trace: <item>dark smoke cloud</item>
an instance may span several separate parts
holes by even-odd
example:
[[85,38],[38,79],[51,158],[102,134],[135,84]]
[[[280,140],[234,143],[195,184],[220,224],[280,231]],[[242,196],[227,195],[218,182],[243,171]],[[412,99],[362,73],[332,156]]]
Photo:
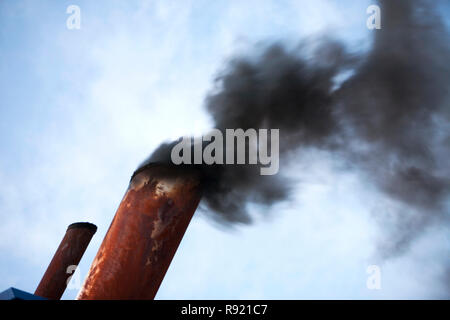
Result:
[[[383,23],[382,29],[376,32],[372,49],[367,55],[364,62],[350,79],[344,83],[337,93],[339,119],[345,129],[345,140],[350,142],[347,156],[357,165],[364,169],[370,181],[376,184],[387,196],[396,200],[405,205],[397,214],[397,220],[393,230],[383,242],[383,254],[389,256],[405,249],[411,240],[430,223],[447,219],[446,214],[445,201],[449,199],[450,183],[450,174],[448,162],[450,158],[450,146],[448,142],[450,118],[449,86],[450,82],[450,37],[440,20],[432,10],[423,1],[383,1],[381,6]],[[360,151],[363,144],[365,151]]]
[[[359,55],[350,54],[339,41],[324,39],[313,45],[301,45],[294,50],[275,44],[250,57],[238,57],[230,61],[225,70],[217,77],[214,89],[206,99],[206,107],[218,129],[235,128],[280,128],[280,169],[284,166],[294,151],[303,148],[318,148],[329,151],[347,162],[380,190],[387,198],[401,204],[394,223],[387,226],[389,237],[382,239],[383,252],[388,256],[405,249],[413,238],[431,223],[438,221],[448,222],[446,203],[450,192],[450,171],[448,163],[450,156],[450,114],[449,99],[450,77],[450,37],[439,18],[424,1],[395,0],[381,2],[382,29],[373,31],[374,40],[370,51]],[[260,176],[258,165],[200,165],[205,181],[205,192],[203,202],[216,219],[229,224],[251,222],[247,209],[249,203],[270,205],[289,198],[292,182],[280,174],[273,176]],[[160,161],[170,163],[170,150],[174,142],[161,145],[146,162]],[[351,75],[341,83],[335,81],[345,72]]]
[[[320,45],[320,51],[329,53],[324,57],[306,60],[294,52],[289,52],[280,45],[272,45],[261,54],[252,58],[238,58],[231,61],[227,69],[217,77],[215,90],[206,98],[206,107],[213,118],[216,128],[223,132],[228,128],[240,128],[245,130],[251,128],[280,128],[280,161],[283,161],[283,155],[301,146],[331,147],[334,136],[338,129],[336,120],[333,114],[333,98],[331,94],[333,79],[337,74],[341,65],[345,65],[342,55],[343,48],[336,43],[329,42]],[[205,184],[203,202],[214,213],[213,217],[224,223],[251,223],[247,208],[247,203],[256,203],[269,206],[279,201],[289,198],[291,182],[280,175],[260,176],[259,165],[202,165],[197,167],[204,172]],[[158,161],[170,164],[170,151],[177,142],[163,144],[155,151],[147,162]]]

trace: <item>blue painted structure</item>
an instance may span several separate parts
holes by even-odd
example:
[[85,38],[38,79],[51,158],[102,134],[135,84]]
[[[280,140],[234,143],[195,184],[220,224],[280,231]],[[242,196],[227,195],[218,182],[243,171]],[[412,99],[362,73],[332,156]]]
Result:
[[12,287],[11,287],[6,290],[0,293],[0,300],[48,300],[44,298]]

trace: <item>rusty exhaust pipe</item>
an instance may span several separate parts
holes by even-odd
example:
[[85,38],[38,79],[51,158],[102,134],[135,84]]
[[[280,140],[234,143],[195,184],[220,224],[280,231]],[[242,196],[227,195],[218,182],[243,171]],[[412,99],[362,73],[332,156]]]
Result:
[[68,278],[70,277],[73,270],[68,270],[69,267],[78,265],[93,235],[95,234],[97,227],[93,224],[85,222],[80,222],[69,225],[67,230],[49,265],[34,294],[48,299],[59,300],[63,294],[66,288]]
[[107,300],[130,299],[153,299],[155,296],[201,198],[201,186],[199,173],[194,170],[189,170],[152,163],[135,172],[106,235],[92,264],[85,281],[78,295],[78,300],[93,299]]

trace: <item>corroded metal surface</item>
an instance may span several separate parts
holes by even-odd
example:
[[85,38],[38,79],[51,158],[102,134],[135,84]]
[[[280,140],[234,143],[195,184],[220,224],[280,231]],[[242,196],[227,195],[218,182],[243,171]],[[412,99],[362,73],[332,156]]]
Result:
[[50,299],[59,300],[66,289],[68,278],[72,275],[75,270],[71,269],[68,270],[69,267],[78,265],[93,235],[95,234],[97,227],[90,223],[74,223],[69,226],[66,233],[52,259],[34,294],[43,297]]
[[84,283],[76,299],[153,299],[160,285],[199,202],[201,195],[199,175],[194,171],[188,171],[173,167],[168,167],[160,165],[152,165],[136,172],[131,181],[127,191],[119,206],[111,225],[95,258]]

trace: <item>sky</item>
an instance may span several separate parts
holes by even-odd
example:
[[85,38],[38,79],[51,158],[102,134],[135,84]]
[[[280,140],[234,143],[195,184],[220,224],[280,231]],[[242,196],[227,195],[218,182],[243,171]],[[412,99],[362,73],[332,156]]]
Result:
[[[0,4],[0,182],[0,291],[12,287],[34,292],[69,224],[80,221],[90,221],[99,227],[62,299],[74,299],[115,213],[134,170],[161,142],[187,135],[200,135],[211,129],[212,121],[204,108],[204,98],[213,87],[213,79],[233,56],[249,51],[259,44],[275,41],[292,44],[309,37],[331,35],[346,42],[353,50],[364,50],[371,42],[372,32],[366,28],[367,8],[374,1],[326,0],[267,1],[256,0],[238,1],[29,1],[3,0]],[[260,215],[258,206],[251,208],[255,221],[253,225],[225,228],[198,211],[188,228],[157,295],[156,299],[411,299],[450,298],[447,283],[449,271],[443,262],[448,261],[450,246],[449,230],[444,226],[431,227],[418,237],[402,255],[383,261],[375,253],[381,227],[373,214],[390,206],[373,187],[362,181],[356,173],[337,170],[333,157],[325,152],[311,151],[298,156],[301,161],[289,168],[290,175],[297,178],[295,198],[272,206],[269,215]],[[66,25],[68,5],[79,5],[81,12],[81,28],[69,30]],[[367,288],[367,267],[377,265],[380,269],[381,289]]]

